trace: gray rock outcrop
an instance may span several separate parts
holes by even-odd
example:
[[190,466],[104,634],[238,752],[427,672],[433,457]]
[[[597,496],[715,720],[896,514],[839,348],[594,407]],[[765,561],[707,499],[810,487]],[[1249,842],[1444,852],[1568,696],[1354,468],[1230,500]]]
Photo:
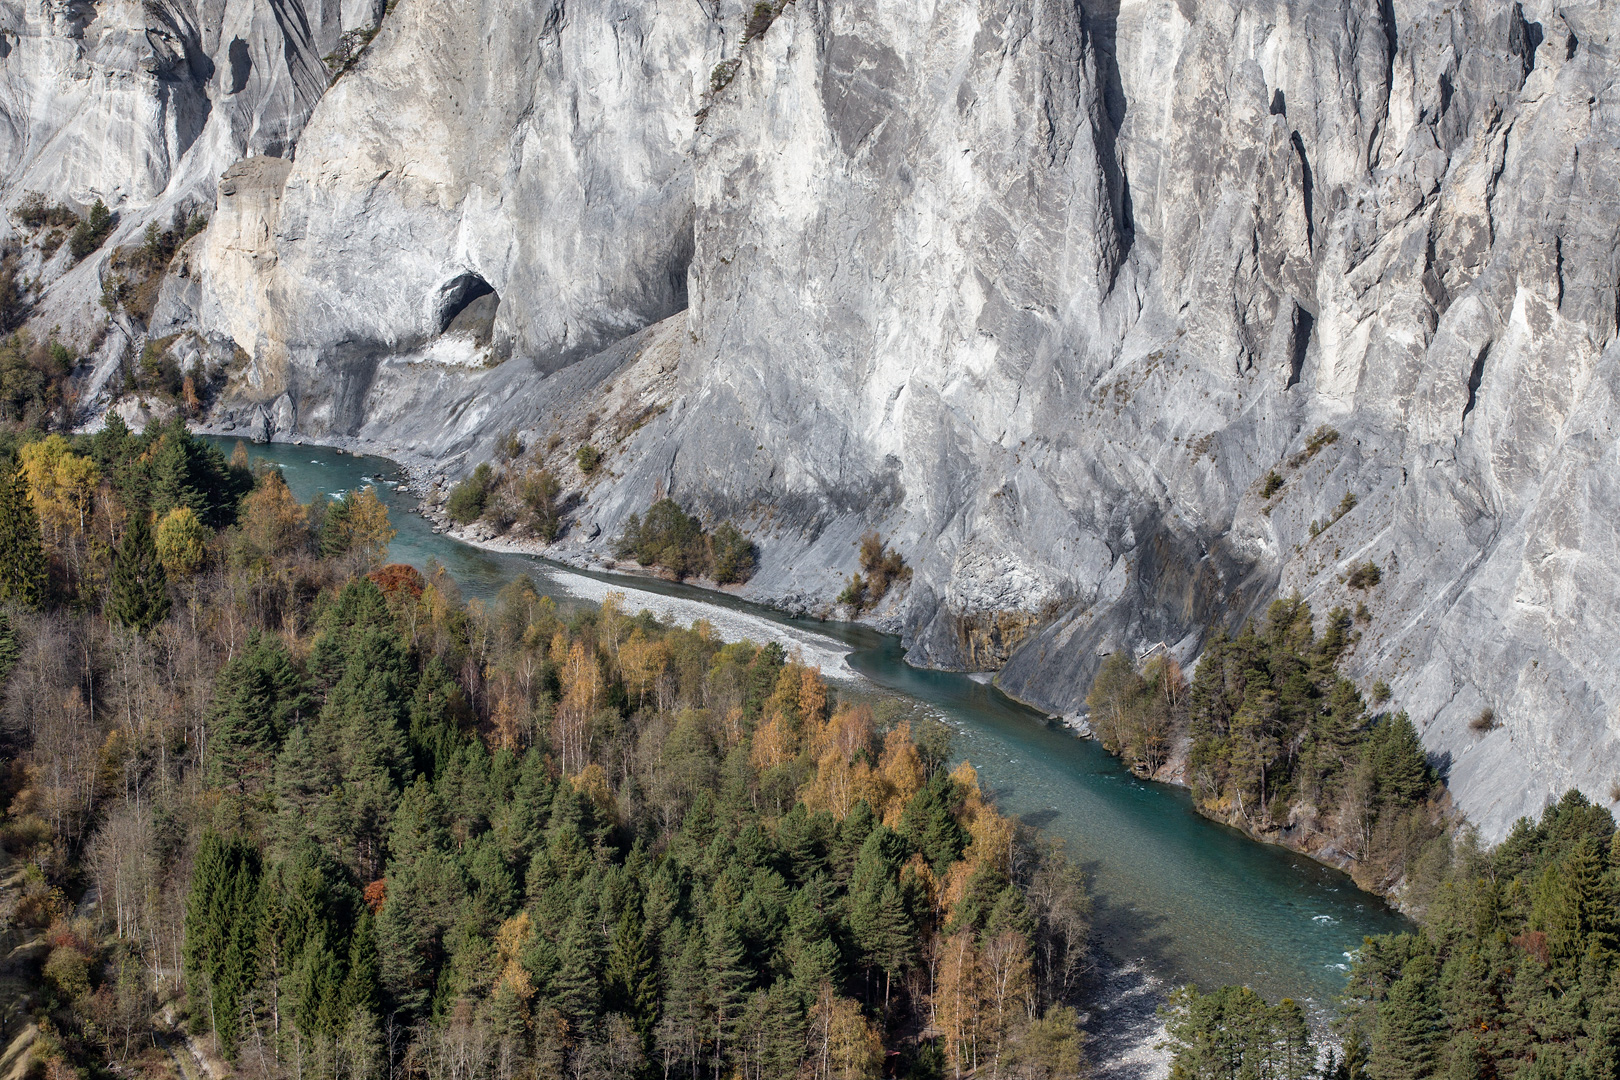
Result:
[[[812,611],[835,597],[868,528],[905,553],[916,575],[879,613],[924,664],[996,669],[1009,692],[1060,714],[1076,711],[1102,655],[1160,644],[1190,662],[1207,634],[1297,590],[1318,610],[1366,605],[1349,663],[1365,685],[1386,678],[1487,837],[1572,784],[1605,804],[1620,776],[1620,472],[1615,431],[1620,419],[1620,9],[1602,0],[960,0],[791,0],[762,13],[733,0],[512,4],[401,0],[363,55],[316,103],[291,155],[234,127],[213,223],[166,294],[169,320],[231,339],[250,356],[221,411],[266,434],[293,431],[470,469],[510,430],[565,457],[584,438],[609,451],[602,477],[569,476],[586,499],[572,536],[607,535],[659,493],[749,523],[763,550],[749,596]],[[314,91],[290,68],[254,99],[291,118]],[[310,21],[341,43],[348,8]]]

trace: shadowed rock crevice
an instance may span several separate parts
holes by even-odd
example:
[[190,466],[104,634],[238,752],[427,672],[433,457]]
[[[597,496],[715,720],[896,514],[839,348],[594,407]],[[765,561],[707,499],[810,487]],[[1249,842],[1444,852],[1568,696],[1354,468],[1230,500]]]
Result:
[[1315,317],[1302,306],[1296,303],[1294,310],[1292,338],[1292,346],[1290,354],[1290,371],[1286,386],[1291,389],[1300,381],[1315,325]]
[[1491,347],[1487,344],[1480,351],[1473,363],[1467,383],[1467,397],[1462,416],[1465,421],[1475,407],[1479,388],[1482,382],[1485,364]]

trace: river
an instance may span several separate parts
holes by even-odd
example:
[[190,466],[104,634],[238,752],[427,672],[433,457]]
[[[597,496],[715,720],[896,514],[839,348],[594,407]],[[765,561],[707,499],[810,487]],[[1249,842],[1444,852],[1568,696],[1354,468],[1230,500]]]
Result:
[[[292,492],[302,500],[375,482],[398,531],[389,559],[422,567],[434,559],[446,567],[468,597],[490,597],[519,574],[529,574],[540,591],[568,602],[598,600],[609,588],[626,593],[628,606],[684,622],[708,617],[725,637],[775,638],[834,675],[857,673],[883,691],[920,704],[952,725],[956,756],[970,760],[1001,809],[1063,840],[1066,851],[1084,867],[1102,945],[1118,964],[1135,966],[1169,983],[1246,984],[1271,999],[1289,996],[1327,1010],[1342,987],[1349,953],[1365,936],[1408,929],[1410,924],[1378,899],[1357,889],[1347,875],[1275,846],[1261,844],[1195,813],[1185,790],[1138,780],[1096,744],[967,675],[918,669],[905,664],[899,640],[858,625],[794,620],[728,596],[648,579],[577,571],[529,555],[488,552],[434,532],[414,510],[416,499],[397,486],[405,476],[392,462],[309,446],[275,444],[250,447],[250,453],[280,466]],[[229,454],[235,440],[215,439]]]

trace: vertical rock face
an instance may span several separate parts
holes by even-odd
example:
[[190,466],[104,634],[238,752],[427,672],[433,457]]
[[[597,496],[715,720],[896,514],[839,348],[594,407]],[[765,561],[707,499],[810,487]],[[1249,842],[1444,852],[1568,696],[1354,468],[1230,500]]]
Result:
[[[724,507],[807,506],[806,522],[848,512],[891,529],[919,566],[905,618],[918,660],[965,663],[974,632],[1016,607],[1048,618],[1002,673],[1003,686],[1055,710],[1078,708],[1100,653],[1161,642],[1190,658],[1206,628],[1296,589],[1318,606],[1369,604],[1354,664],[1367,678],[1388,677],[1445,764],[1462,803],[1490,834],[1571,783],[1604,800],[1620,766],[1615,537],[1614,504],[1618,102],[1612,89],[1615,13],[1597,5],[1146,3],[1076,10],[1061,4],[857,5],[799,0],[743,64],[700,136],[687,400],[703,404],[672,419],[680,448],[672,485]],[[1383,582],[1365,594],[1346,587],[1349,570],[1372,560]],[[1276,468],[1283,490],[1262,500],[1258,480]],[[1488,706],[1502,725],[1483,734],[1469,724]],[[1306,448],[1323,427],[1337,439]]]
[[215,177],[245,153],[287,155],[328,82],[321,56],[333,48],[341,31],[336,11],[307,10],[298,0],[136,0],[8,2],[0,13],[0,194],[9,204],[26,192],[140,210],[165,197],[212,196]]
[[[363,54],[330,88],[306,59],[351,50],[381,12],[373,6],[229,0],[207,12],[165,7],[163,38],[150,5],[6,9],[6,173],[53,191],[103,190],[101,145],[131,148],[115,170],[146,192],[170,191],[207,145],[213,177],[232,165],[171,317],[232,339],[253,357],[230,401],[279,426],[477,460],[499,434],[580,405],[654,344],[669,408],[630,429],[582,514],[607,534],[659,493],[752,523],[763,549],[753,596],[815,609],[835,595],[867,528],[904,552],[916,576],[879,614],[926,664],[1001,667],[1002,686],[1055,712],[1077,710],[1102,654],[1160,644],[1191,661],[1208,631],[1297,590],[1319,611],[1365,604],[1350,662],[1364,680],[1387,679],[1488,836],[1572,783],[1603,801],[1620,775],[1620,560],[1616,317],[1620,306],[1620,7],[1596,0],[792,0],[761,8],[735,0],[399,2]],[[1352,589],[1351,570],[1372,562],[1381,582]]]
[[253,354],[299,392],[301,424],[308,430],[349,430],[364,419],[364,398],[379,357],[423,346],[445,329],[471,296],[495,295],[491,362],[515,355],[541,376],[684,308],[693,219],[690,144],[701,93],[730,33],[741,31],[741,12],[690,0],[614,1],[569,9],[559,1],[535,4],[415,0],[390,15],[365,61],[327,93],[300,145],[265,253],[273,264],[265,308],[234,309],[258,323]]
[[[140,345],[138,329],[117,318],[111,327],[99,301],[115,248],[138,241],[149,223],[168,230],[197,212],[207,216],[220,174],[245,155],[288,156],[330,78],[323,58],[337,46],[346,27],[335,4],[298,0],[0,0],[0,204],[10,209],[36,196],[82,209],[102,200],[117,215],[115,232],[99,252],[80,262],[42,257],[37,247],[23,249],[22,278],[31,279],[30,318],[38,333],[63,331],[69,341],[103,343],[91,359],[95,370],[79,388],[84,401],[102,407],[128,353]],[[10,214],[0,214],[0,245],[9,253],[18,246]]]

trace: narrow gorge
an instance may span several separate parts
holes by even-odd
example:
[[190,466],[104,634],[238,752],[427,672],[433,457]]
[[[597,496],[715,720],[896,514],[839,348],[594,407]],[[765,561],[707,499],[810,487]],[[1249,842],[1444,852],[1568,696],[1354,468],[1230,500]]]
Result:
[[[1571,785],[1607,806],[1620,776],[1615,343],[1620,294],[1620,115],[1614,81],[1620,12],[1600,0],[1503,4],[1497,0],[975,0],[958,3],[705,0],[577,3],[56,1],[0,6],[0,103],[10,321],[73,352],[72,419],[182,407],[211,430],[363,448],[459,480],[513,435],[573,496],[554,554],[576,562],[604,555],[627,518],[666,494],[706,520],[733,519],[758,545],[759,567],[740,594],[796,613],[827,611],[857,566],[859,537],[877,531],[914,571],[868,618],[901,634],[914,664],[991,670],[1010,694],[1055,714],[1076,714],[1105,655],[1162,647],[1190,668],[1213,626],[1235,627],[1279,595],[1367,609],[1345,663],[1364,689],[1383,679],[1415,723],[1462,810],[1488,840]],[[106,242],[78,260],[47,210],[101,201],[114,215]],[[174,237],[159,269],[132,259],[153,224]],[[173,405],[140,376],[175,371]],[[603,456],[590,476],[575,461],[586,443]],[[1369,563],[1377,585],[1348,584]]]
[[8,1080],[549,1080],[678,1077],[841,1080],[1620,1080],[1620,6],[1595,0],[0,0],[0,941],[0,1069]]

